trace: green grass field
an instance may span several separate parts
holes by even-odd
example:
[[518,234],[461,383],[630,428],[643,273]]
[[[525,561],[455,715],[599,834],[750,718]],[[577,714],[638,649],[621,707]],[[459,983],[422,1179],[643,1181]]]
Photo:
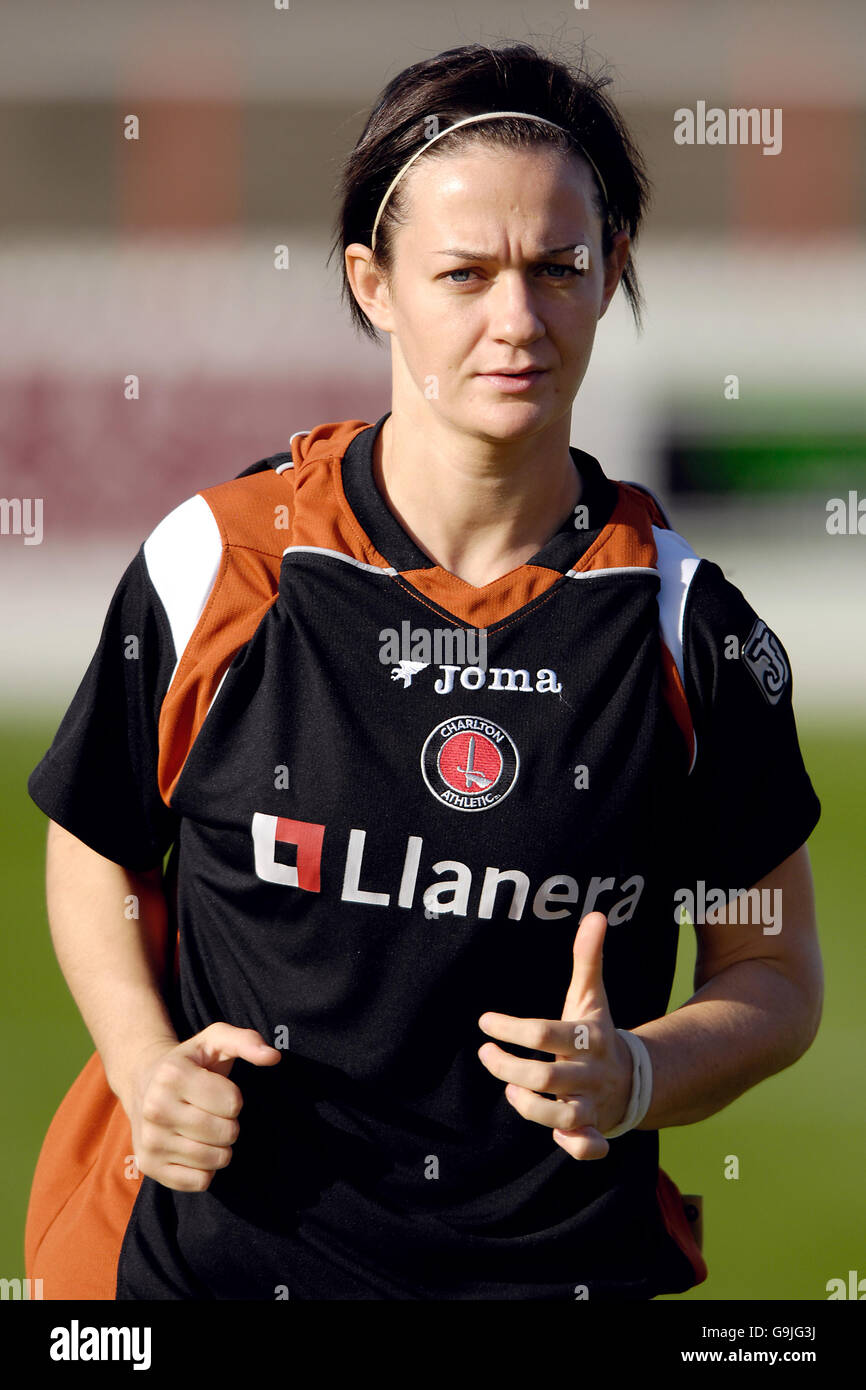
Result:
[[[704,1252],[710,1271],[707,1282],[682,1297],[692,1299],[827,1299],[826,1282],[856,1269],[866,1277],[862,1167],[866,1145],[866,1119],[862,1099],[863,994],[866,970],[863,922],[863,789],[866,784],[866,731],[831,722],[799,725],[804,758],[823,806],[823,817],[810,841],[827,982],[824,1021],[813,1048],[795,1066],[767,1080],[720,1113],[699,1124],[661,1132],[661,1163],[682,1190],[704,1196]],[[30,1181],[42,1139],[55,1109],[93,1048],[53,956],[45,913],[43,876],[45,819],[26,795],[26,777],[51,741],[58,720],[39,723],[0,723],[0,839],[5,902],[2,1037],[8,1080],[0,1162],[3,1198],[0,1210],[0,1277],[23,1277],[23,1226]],[[690,996],[695,951],[692,931],[683,931],[671,1008]],[[724,1177],[730,1155],[739,1159],[739,1179]]]

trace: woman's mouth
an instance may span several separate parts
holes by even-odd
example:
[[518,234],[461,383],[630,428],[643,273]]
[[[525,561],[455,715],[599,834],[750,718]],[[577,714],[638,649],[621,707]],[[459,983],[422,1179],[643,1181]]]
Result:
[[489,381],[494,387],[507,392],[516,392],[530,388],[546,374],[545,369],[533,369],[522,372],[516,373],[488,373],[480,374],[484,380]]

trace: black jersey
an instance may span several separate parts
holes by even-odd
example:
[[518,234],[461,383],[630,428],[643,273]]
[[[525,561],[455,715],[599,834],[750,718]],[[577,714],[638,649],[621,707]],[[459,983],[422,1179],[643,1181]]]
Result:
[[478,1057],[483,1012],[561,1018],[578,921],[593,908],[608,914],[603,977],[614,1025],[631,1029],[666,1012],[677,957],[677,890],[699,883],[731,892],[751,886],[806,841],[821,811],[798,748],[785,648],[714,562],[697,557],[647,490],[609,480],[591,455],[571,449],[584,486],[580,506],[528,563],[479,589],[437,567],[402,529],[375,487],[371,454],[378,424],[346,420],[292,436],[290,450],[184,502],[147,539],[118,586],[93,663],[28,789],[44,811],[102,854],[134,870],[154,867],[173,844],[179,953],[174,1013],[181,1038],[219,1020],[254,1029],[285,1053],[275,1067],[233,1066],[245,1102],[231,1162],[202,1193],[180,1193],[143,1178],[125,1230],[116,1286],[118,1298],[513,1299],[643,1299],[689,1288],[705,1275],[698,1255],[673,1232],[660,1203],[658,1132],[634,1130],[613,1140],[604,1160],[576,1161],[553,1142],[550,1130],[517,1114]]

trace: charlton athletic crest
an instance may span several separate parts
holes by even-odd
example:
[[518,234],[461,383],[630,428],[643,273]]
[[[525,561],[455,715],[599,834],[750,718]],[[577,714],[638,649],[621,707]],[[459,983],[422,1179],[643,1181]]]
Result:
[[425,741],[421,756],[422,773],[427,787],[439,801],[457,810],[470,812],[486,810],[502,801],[515,785],[519,766],[519,756],[514,742],[501,726],[489,720],[473,716],[451,717],[434,728]]

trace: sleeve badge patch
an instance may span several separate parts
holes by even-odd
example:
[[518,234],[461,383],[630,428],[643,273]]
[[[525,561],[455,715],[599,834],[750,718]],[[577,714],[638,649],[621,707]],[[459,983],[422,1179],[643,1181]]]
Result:
[[768,703],[774,705],[778,703],[788,685],[790,677],[790,670],[779,640],[762,619],[757,618],[742,648],[741,658],[755,680]]

